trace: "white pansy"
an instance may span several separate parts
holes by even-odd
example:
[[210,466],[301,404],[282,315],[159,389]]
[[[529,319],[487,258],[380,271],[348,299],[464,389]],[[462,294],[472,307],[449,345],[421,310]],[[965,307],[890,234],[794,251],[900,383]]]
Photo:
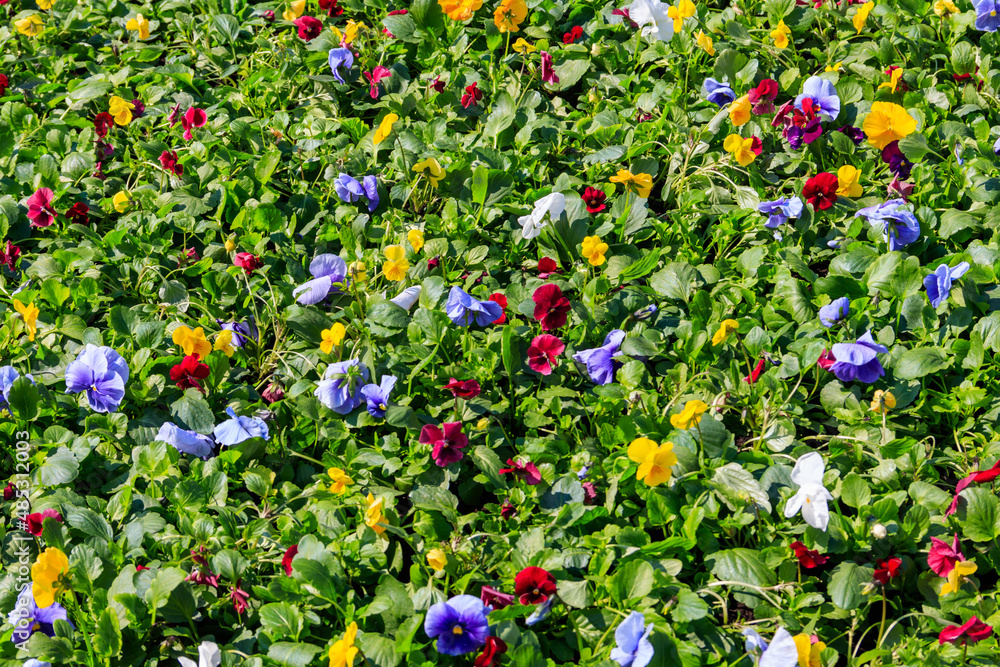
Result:
[[562,193],[554,192],[537,200],[531,213],[518,218],[518,222],[522,227],[522,238],[531,239],[537,237],[548,222],[547,218],[558,219],[565,209],[566,198]]
[[827,501],[834,498],[823,485],[824,470],[825,466],[821,455],[815,452],[811,452],[799,458],[791,474],[791,480],[800,486],[798,490],[786,503],[784,513],[786,518],[790,518],[801,511],[802,516],[806,523],[815,528],[826,531],[829,521],[829,509]]
[[197,663],[190,659],[182,657],[178,659],[182,667],[219,667],[221,663],[221,651],[216,643],[208,641],[203,641],[199,647],[199,659]]
[[393,303],[408,311],[417,303],[422,290],[421,286],[412,286],[407,288],[390,301]]
[[634,0],[629,8],[630,19],[640,26],[642,36],[652,41],[669,41],[674,33],[674,19],[668,16],[669,4],[658,0]]

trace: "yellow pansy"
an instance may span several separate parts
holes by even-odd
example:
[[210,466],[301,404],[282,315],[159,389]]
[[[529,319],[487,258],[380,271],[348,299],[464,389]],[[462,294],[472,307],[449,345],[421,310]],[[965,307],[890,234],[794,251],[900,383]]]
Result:
[[837,174],[838,184],[837,195],[852,198],[860,197],[863,193],[863,189],[859,182],[861,172],[851,165],[846,165],[839,168]]
[[367,508],[365,512],[364,523],[379,534],[384,533],[385,527],[379,524],[386,523],[386,519],[382,511],[382,499],[376,500],[373,495],[369,492],[366,499]]
[[700,400],[687,401],[681,412],[671,416],[670,422],[673,427],[679,429],[688,429],[699,424],[703,413],[707,412],[708,408],[707,404]]
[[858,8],[852,19],[852,23],[859,35],[862,30],[868,17],[872,10],[875,6],[875,2],[869,1]]
[[440,549],[436,548],[429,551],[426,556],[429,565],[437,572],[442,571],[448,562],[448,556]]
[[747,123],[751,117],[751,110],[752,106],[747,95],[738,98],[731,103],[729,109],[729,117],[734,126],[739,127]]
[[697,45],[712,57],[716,53],[713,45],[713,41],[710,36],[706,35],[703,31],[699,30],[696,36]]
[[800,634],[793,637],[795,642],[798,655],[798,663],[799,667],[822,667],[821,653],[826,647],[825,643],[821,642],[812,643],[810,636],[806,634]]
[[15,27],[20,34],[31,37],[37,36],[43,30],[44,26],[43,22],[39,15],[35,14],[13,22]]
[[227,357],[232,357],[236,348],[232,345],[233,331],[223,329],[217,336],[213,348],[215,350],[219,350],[225,353]]
[[39,9],[46,11],[50,9],[54,3],[53,0],[36,0],[36,4]]
[[825,72],[838,72],[842,70],[842,62],[838,62],[834,64],[826,66]]
[[668,8],[667,13],[668,18],[672,18],[674,22],[673,24],[674,32],[679,32],[682,27],[684,19],[694,16],[696,12],[696,7],[692,0],[680,0],[677,4]]
[[289,6],[282,12],[282,18],[287,21],[293,21],[301,16],[304,12],[306,4],[306,0],[295,0],[289,4]]
[[206,339],[203,329],[200,327],[193,330],[183,324],[174,330],[172,336],[172,340],[174,344],[181,348],[185,356],[196,355],[203,359],[209,355],[212,350],[212,346]]
[[789,41],[788,37],[792,34],[790,28],[781,19],[778,25],[774,30],[770,32],[770,36],[774,42],[775,47],[779,49],[784,49],[789,45]]
[[13,303],[15,309],[22,317],[25,323],[28,333],[29,341],[34,341],[37,331],[37,318],[40,312],[33,302],[27,305],[15,299]]
[[458,21],[467,21],[472,18],[474,12],[480,9],[482,5],[482,0],[438,0],[439,4],[446,15],[453,20]]
[[943,583],[940,594],[945,595],[956,592],[960,589],[965,577],[975,573],[977,570],[977,565],[971,561],[963,561],[957,563],[949,573],[945,582]]
[[714,347],[724,342],[733,332],[737,331],[739,325],[736,320],[726,319],[720,324],[719,328],[713,336],[712,343]]
[[516,52],[525,55],[529,54],[537,50],[537,48],[522,38],[518,38],[511,47]]
[[753,162],[757,156],[753,149],[753,137],[748,138],[744,138],[736,134],[729,134],[724,142],[723,148],[732,155],[741,166],[746,166]]
[[328,329],[326,329],[321,332],[322,341],[320,345],[321,351],[329,355],[335,346],[339,346],[343,340],[346,334],[346,328],[342,323],[336,322]]
[[896,398],[891,392],[880,390],[876,390],[871,401],[871,410],[883,414],[896,407]]
[[356,261],[348,264],[348,274],[350,278],[356,282],[365,282],[367,279],[367,268],[365,263],[360,261]]
[[351,622],[347,627],[343,638],[335,642],[330,648],[328,653],[329,663],[329,667],[352,667],[359,650],[354,644],[358,630],[358,626],[355,622]]
[[476,430],[483,430],[488,426],[489,422],[488,418],[484,417],[477,422],[475,426]]
[[949,0],[936,0],[933,5],[933,10],[935,14],[943,18],[947,18],[954,13],[958,13],[959,10],[955,4]]
[[109,111],[118,125],[125,126],[129,124],[133,118],[132,109],[135,108],[133,104],[117,96],[112,96],[109,102]]
[[890,77],[890,81],[881,83],[877,89],[890,88],[891,93],[895,93],[899,82],[903,74],[903,70],[900,66],[891,71]]
[[126,29],[130,31],[138,31],[140,40],[147,40],[150,36],[149,23],[148,19],[144,18],[142,14],[137,14],[135,18],[129,20],[126,24]]
[[863,123],[862,128],[868,138],[869,144],[880,150],[892,142],[904,138],[916,130],[916,121],[908,114],[904,108],[896,104],[887,102],[874,102],[869,113]]
[[494,22],[497,28],[501,33],[510,32],[518,32],[521,23],[525,20],[527,13],[527,7],[524,0],[503,0],[494,13]]
[[405,257],[405,251],[403,247],[398,245],[393,245],[385,248],[384,253],[386,260],[383,264],[382,270],[385,277],[391,281],[400,281],[404,279],[409,268],[409,264]]
[[350,18],[343,34],[336,26],[330,26],[336,42],[340,43],[351,44],[357,37],[361,30],[366,30],[367,26],[362,22],[356,22]]
[[129,195],[126,191],[119,191],[112,199],[113,206],[118,213],[125,213],[131,207],[131,199]]
[[431,157],[417,163],[412,167],[412,171],[419,173],[426,173],[427,178],[430,180],[432,186],[436,188],[446,174],[445,170],[441,166],[435,158]]
[[59,548],[49,547],[39,554],[31,569],[32,593],[35,604],[40,608],[47,608],[55,602],[55,597],[61,591],[60,579],[69,574],[69,566],[67,557]]
[[593,266],[601,266],[605,261],[605,255],[609,248],[608,244],[603,242],[597,235],[585,237],[581,245],[582,249],[582,255],[588,259],[588,263]]
[[671,467],[677,464],[678,460],[676,455],[672,451],[674,444],[667,441],[659,445],[647,438],[638,438],[630,444],[627,451],[629,459],[639,464],[635,479],[641,479],[647,486],[655,486],[669,481],[672,472]]
[[415,252],[419,252],[425,244],[423,231],[419,229],[410,229],[407,234],[407,239],[414,251]]
[[626,192],[635,192],[640,198],[648,198],[650,194],[652,186],[652,175],[643,173],[633,174],[627,170],[622,169],[618,171],[615,176],[610,177],[610,182],[622,184]]
[[384,117],[376,131],[373,138],[373,143],[376,147],[391,133],[393,124],[399,120],[399,116],[393,113],[389,113]]
[[330,489],[331,492],[339,495],[345,493],[347,486],[354,484],[353,481],[341,468],[333,467],[328,470],[328,474],[332,481]]

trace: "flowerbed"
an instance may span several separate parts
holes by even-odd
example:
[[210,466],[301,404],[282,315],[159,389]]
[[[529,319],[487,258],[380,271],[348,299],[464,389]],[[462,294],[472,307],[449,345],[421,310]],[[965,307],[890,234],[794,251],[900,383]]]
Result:
[[418,0],[405,7],[348,0],[297,0],[288,4],[175,0],[151,4],[18,0],[0,5],[0,196],[4,495],[1,665],[369,666],[424,665],[755,665],[994,664],[1000,501],[996,495],[1000,316],[998,223],[997,8],[992,1],[740,2],[727,6],[637,0],[629,5],[511,0]]

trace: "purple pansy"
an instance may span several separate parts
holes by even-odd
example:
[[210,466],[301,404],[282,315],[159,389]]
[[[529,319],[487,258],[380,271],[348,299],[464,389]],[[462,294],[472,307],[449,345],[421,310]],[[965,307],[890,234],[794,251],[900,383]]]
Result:
[[624,331],[617,329],[610,332],[606,337],[602,346],[595,348],[581,351],[573,356],[574,360],[584,365],[591,380],[597,384],[604,385],[611,383],[614,379],[615,372],[620,365],[612,359],[619,353],[620,346],[626,337]]
[[840,343],[832,346],[832,353],[836,361],[830,369],[842,383],[856,380],[868,384],[873,383],[886,373],[877,358],[877,354],[885,354],[889,351],[886,347],[875,342],[872,337],[870,332],[867,332],[854,343]]
[[846,297],[841,297],[824,306],[819,309],[819,317],[821,324],[828,329],[838,322],[848,317],[850,312],[850,300]]
[[325,406],[339,414],[348,414],[360,405],[364,399],[361,391],[362,387],[368,383],[369,372],[366,366],[357,359],[352,359],[332,364],[328,367],[314,394]]
[[437,640],[436,647],[439,653],[450,655],[464,655],[475,651],[485,644],[489,631],[487,616],[488,609],[480,599],[470,595],[458,595],[445,602],[439,602],[431,606],[425,618],[424,629],[429,637]]
[[787,222],[789,218],[796,218],[800,216],[804,207],[802,200],[797,196],[790,198],[782,198],[773,201],[760,203],[758,211],[769,216],[768,220],[765,224],[766,228],[774,229]]
[[942,264],[937,267],[934,272],[924,278],[923,282],[932,306],[936,308],[949,297],[953,282],[962,277],[970,268],[970,264],[964,261],[950,269],[947,264]]
[[457,286],[452,286],[446,304],[446,313],[453,322],[461,326],[469,326],[474,322],[480,326],[486,326],[503,316],[503,306],[493,301],[481,301],[471,296]]
[[310,273],[315,277],[298,287],[292,292],[298,303],[305,305],[313,305],[325,300],[330,293],[337,294],[341,291],[339,285],[345,282],[347,274],[347,266],[345,261],[337,255],[325,253],[314,258],[310,264]]
[[88,344],[75,360],[68,365],[65,376],[67,394],[74,394],[85,391],[90,408],[97,412],[108,413],[116,411],[124,396],[124,388],[129,376],[129,368],[124,359],[110,347],[100,347]]

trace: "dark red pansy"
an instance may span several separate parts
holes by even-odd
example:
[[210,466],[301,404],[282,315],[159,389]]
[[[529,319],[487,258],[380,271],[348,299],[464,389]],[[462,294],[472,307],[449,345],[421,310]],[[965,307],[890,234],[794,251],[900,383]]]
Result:
[[35,536],[42,536],[44,520],[51,518],[58,522],[63,522],[63,518],[59,512],[53,509],[48,509],[38,513],[28,514],[26,518],[26,530]]
[[601,190],[588,186],[581,196],[586,206],[587,211],[592,214],[605,210],[606,193]]
[[316,18],[309,16],[301,16],[292,23],[296,26],[299,38],[307,42],[311,41],[320,35],[322,31],[322,23]]
[[765,364],[765,360],[761,358],[756,365],[749,375],[744,377],[743,380],[751,384],[756,383],[759,379]]
[[178,387],[184,389],[192,387],[204,392],[199,381],[206,379],[210,373],[210,369],[207,364],[201,363],[197,355],[189,355],[184,357],[183,361],[172,368],[170,372],[171,379],[176,383]]
[[821,211],[829,209],[838,199],[836,192],[839,185],[837,176],[831,173],[823,172],[807,180],[803,190],[803,196],[817,210]]
[[0,97],[4,96],[9,86],[9,80],[7,76],[3,74],[0,74]]
[[491,606],[495,609],[499,609],[504,608],[514,603],[515,599],[515,595],[506,594],[489,586],[484,585],[481,590],[480,598],[485,605]]
[[811,569],[824,564],[828,561],[828,557],[822,555],[817,551],[808,549],[803,543],[796,541],[790,545],[801,566],[807,569]]
[[[6,242],[6,246],[0,254],[0,265],[8,266],[9,270],[14,271],[21,252],[19,246],[12,244],[8,239]],[[5,499],[10,499],[6,497],[6,490],[5,492]]]
[[544,331],[551,331],[566,325],[567,315],[571,307],[569,300],[563,294],[561,290],[557,285],[549,283],[537,288],[532,296],[535,306],[533,315],[535,319],[539,321]]
[[319,7],[327,12],[328,16],[333,17],[339,16],[343,14],[343,9],[339,5],[339,0],[319,0]]
[[468,108],[473,105],[479,103],[483,97],[483,93],[478,88],[478,82],[475,82],[465,88],[465,91],[461,98],[461,103],[464,108]]
[[548,277],[553,274],[560,272],[559,266],[556,261],[548,257],[544,257],[538,261],[538,267],[539,277],[543,279]]
[[109,131],[113,126],[114,119],[109,112],[101,112],[96,115],[93,122],[96,133],[100,139],[104,139],[107,135]]
[[481,392],[481,385],[474,379],[460,381],[454,378],[450,378],[449,382],[441,388],[451,392],[454,397],[459,397],[467,399],[477,397]]
[[65,217],[71,222],[77,224],[85,224],[89,223],[89,207],[85,204],[81,202],[77,202],[65,212]]
[[555,594],[557,589],[555,578],[549,572],[542,568],[533,566],[529,566],[517,574],[515,578],[515,595],[519,597],[521,604],[528,605],[536,605],[547,601],[550,596]]
[[509,500],[505,500],[501,507],[500,512],[501,519],[508,520],[514,517],[517,513],[516,508],[511,504]]
[[164,170],[171,172],[177,176],[181,176],[183,173],[183,166],[178,163],[178,153],[175,151],[163,151],[159,157],[160,163]]
[[496,663],[494,662],[498,655],[505,653],[508,649],[506,643],[498,637],[491,635],[486,637],[486,641],[481,653],[475,658],[474,667],[493,667]]

